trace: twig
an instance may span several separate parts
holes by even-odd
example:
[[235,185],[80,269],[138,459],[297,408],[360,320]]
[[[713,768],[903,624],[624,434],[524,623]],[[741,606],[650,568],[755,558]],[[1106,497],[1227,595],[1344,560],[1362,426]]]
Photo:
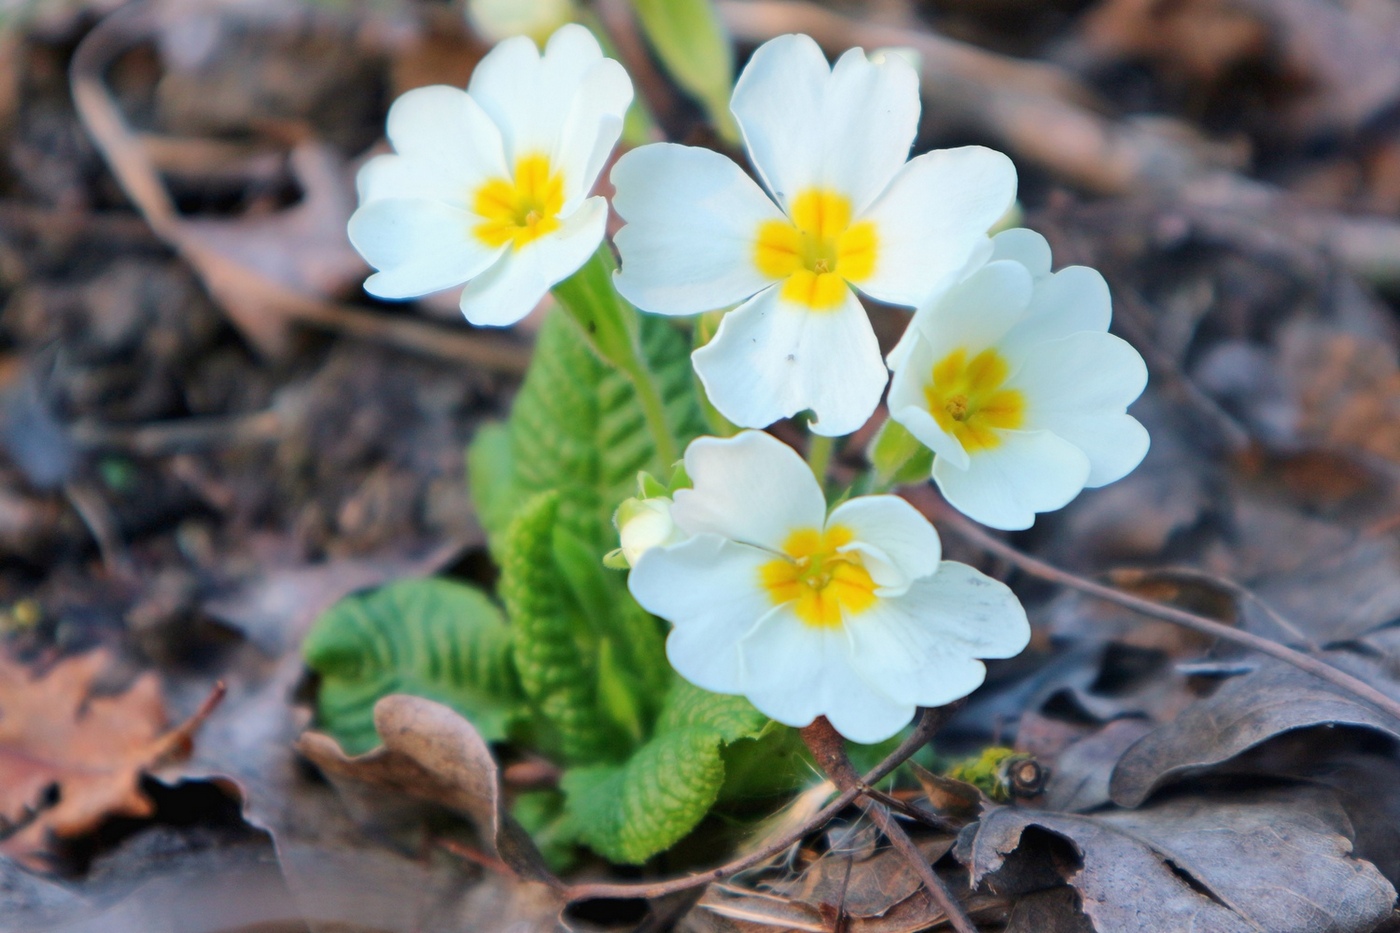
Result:
[[[629,884],[609,883],[586,883],[569,886],[564,891],[565,900],[572,902],[606,898],[655,898],[699,887],[724,879],[770,859],[792,846],[855,801],[862,791],[858,786],[842,791],[833,801],[800,826],[757,850],[716,868],[697,874],[659,882]],[[912,734],[875,768],[861,778],[861,785],[868,786],[876,784],[924,746],[947,720],[955,708],[950,706],[924,710]]]
[[[934,871],[931,865],[885,806],[875,800],[865,800],[862,806],[890,842],[912,867],[957,933],[976,933],[976,928],[961,906]],[[838,787],[844,790],[854,789],[864,794],[868,788],[855,771],[845,751],[845,741],[825,717],[819,717],[801,731],[802,737],[818,763]]]
[[1234,581],[1196,568],[1175,566],[1170,567],[1121,569],[1112,571],[1107,575],[1111,582],[1120,585],[1131,585],[1156,578],[1164,578],[1205,583],[1227,591],[1239,602],[1252,603],[1281,629],[1294,637],[1298,643],[1313,654],[1322,648],[1294,623],[1275,609],[1252,590]]
[[1007,561],[1031,576],[1090,595],[1151,617],[1160,619],[1268,655],[1324,680],[1400,720],[1400,703],[1358,678],[1332,665],[1277,642],[1185,610],[1159,604],[1073,574],[1026,554],[985,531],[934,494],[920,498],[919,504],[932,512],[935,522],[954,531],[972,544]]

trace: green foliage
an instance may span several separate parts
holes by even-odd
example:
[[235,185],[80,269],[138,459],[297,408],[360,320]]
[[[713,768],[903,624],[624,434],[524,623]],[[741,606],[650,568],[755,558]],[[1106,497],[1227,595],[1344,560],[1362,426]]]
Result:
[[595,625],[561,575],[554,552],[563,496],[552,490],[532,498],[511,524],[503,551],[499,592],[510,614],[515,660],[523,690],[548,726],[541,738],[569,762],[605,760],[610,754],[625,753],[626,746],[620,731],[611,729],[598,699],[598,666]]
[[733,82],[734,59],[731,44],[713,0],[631,0],[647,37],[667,70],[680,86],[693,95],[704,105],[717,131],[731,144],[739,143],[738,129],[728,108]]
[[714,805],[726,780],[722,746],[761,735],[769,721],[743,698],[710,694],[677,678],[658,719],[653,737],[622,765],[575,768],[565,774],[562,785],[566,798],[566,810],[580,839],[602,855],[616,862],[638,864],[669,847],[688,834]]
[[[611,524],[612,511],[631,493],[638,470],[659,468],[669,474],[671,464],[658,464],[634,386],[626,375],[602,362],[590,348],[586,335],[569,315],[554,312],[546,319],[538,337],[533,362],[507,422],[508,452],[500,431],[479,433],[469,453],[473,499],[495,550],[512,517],[529,498],[547,490],[560,492],[560,521],[600,555],[617,544]],[[704,431],[691,378],[686,341],[665,319],[646,315],[638,322],[639,340],[644,355],[659,384],[671,430],[682,444]]]
[[504,740],[525,717],[524,699],[511,657],[511,633],[498,607],[483,593],[472,586],[440,579],[402,581],[341,600],[318,619],[302,647],[307,664],[321,676],[317,713],[322,725],[351,755],[366,751],[379,743],[372,719],[374,702],[390,693],[407,693],[443,702],[469,718],[487,740]]

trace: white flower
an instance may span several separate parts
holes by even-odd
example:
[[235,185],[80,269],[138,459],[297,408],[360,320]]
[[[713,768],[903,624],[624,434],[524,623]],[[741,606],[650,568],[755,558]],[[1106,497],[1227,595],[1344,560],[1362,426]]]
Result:
[[664,547],[683,541],[686,535],[676,526],[671,513],[672,500],[665,497],[633,498],[624,501],[615,513],[614,522],[619,532],[620,550],[628,566],[635,566],[642,554],[655,547]]
[[882,741],[908,723],[917,706],[939,706],[965,695],[981,684],[986,670],[978,658],[1010,657],[1024,648],[1030,636],[1025,613],[1008,588],[963,564],[940,561],[940,541],[934,528],[905,500],[883,495],[853,498],[827,514],[824,497],[810,470],[795,452],[767,434],[747,430],[730,439],[702,438],[689,445],[684,462],[695,488],[676,492],[672,515],[677,525],[692,537],[678,545],[646,551],[630,574],[629,587],[642,606],[674,624],[666,645],[669,659],[684,678],[709,691],[745,695],[760,710],[779,722],[800,727],[822,714],[846,737],[865,744]]
[[358,182],[361,203],[348,224],[352,244],[378,272],[365,281],[366,291],[385,299],[409,298],[468,283],[461,296],[461,309],[473,324],[508,326],[526,316],[552,286],[574,272],[591,256],[603,237],[607,211],[604,197],[587,197],[621,130],[623,114],[633,95],[629,78],[617,62],[604,58],[595,38],[582,26],[568,25],[555,32],[541,56],[531,39],[521,36],[499,43],[476,67],[467,90],[438,85],[409,91],[389,111],[387,131],[396,153],[373,158],[361,171]]
[[891,55],[874,64],[859,48],[846,52],[832,68],[810,37],[788,34],[760,46],[738,80],[731,103],[753,165],[772,198],[731,161],[710,150],[661,143],[624,154],[613,170],[614,206],[627,224],[614,238],[623,260],[616,282],[620,292],[642,310],[675,315],[699,313],[744,302],[725,316],[713,341],[693,354],[696,370],[717,410],[740,426],[761,427],[809,408],[817,415],[813,431],[832,436],[854,432],[873,413],[888,378],[874,333],[853,288],[877,300],[912,307],[989,247],[987,231],[1014,201],[1015,169],[1005,156],[979,146],[930,152],[906,162],[919,119],[918,76],[906,61]]
[[1122,478],[1142,460],[1150,442],[1145,428],[1125,411],[1144,389],[1148,373],[1141,357],[1128,343],[1107,333],[1111,312],[1109,289],[1098,271],[1074,265],[1052,274],[1050,248],[1041,235],[1017,228],[995,236],[990,262],[934,297],[917,312],[904,339],[890,356],[894,372],[888,402],[892,417],[936,453],[932,477],[950,503],[979,522],[1001,529],[1029,528],[1036,513],[1061,508],[1087,487],[1098,487]]

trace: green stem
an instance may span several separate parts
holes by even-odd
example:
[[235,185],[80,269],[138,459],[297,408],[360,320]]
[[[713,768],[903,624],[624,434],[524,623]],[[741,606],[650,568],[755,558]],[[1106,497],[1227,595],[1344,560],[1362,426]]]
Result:
[[682,457],[667,418],[664,400],[654,375],[638,357],[633,366],[622,368],[635,388],[659,460],[663,470],[668,470]]
[[611,281],[615,263],[610,247],[604,242],[591,258],[574,274],[554,286],[553,293],[560,304],[578,324],[599,356],[622,372],[633,385],[655,448],[659,469],[666,472],[680,457],[679,447],[671,430],[661,389],[642,352],[639,339],[637,310],[619,295]]
[[815,434],[810,434],[807,455],[807,460],[820,485],[825,489],[827,473],[834,449],[834,438],[827,436]]

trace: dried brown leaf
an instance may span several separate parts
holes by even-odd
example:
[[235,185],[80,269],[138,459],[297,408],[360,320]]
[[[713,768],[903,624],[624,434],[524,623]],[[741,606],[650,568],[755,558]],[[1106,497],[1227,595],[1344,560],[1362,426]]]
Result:
[[1370,930],[1390,913],[1396,891],[1372,864],[1352,858],[1351,825],[1332,792],[1321,788],[1292,787],[1213,797],[1181,797],[1138,810],[1081,815],[1003,807],[988,812],[973,835],[960,841],[958,854],[977,882],[998,870],[1026,841],[1024,831],[1035,826],[1070,841],[1082,864],[1061,868],[1065,878],[1081,895],[1084,910],[1099,931],[1156,933],[1163,930],[1260,931]]
[[375,727],[385,744],[361,756],[348,757],[331,737],[309,731],[298,742],[298,750],[328,774],[376,786],[435,803],[469,816],[495,854],[523,879],[558,884],[526,833],[501,807],[499,770],[487,744],[464,717],[444,705],[419,697],[392,694],[375,703]]
[[[1400,722],[1333,685],[1277,661],[1263,661],[1255,671],[1226,681],[1215,693],[1191,706],[1183,714],[1140,739],[1125,752],[1114,769],[1109,790],[1115,803],[1126,806],[1138,805],[1157,789],[1181,777],[1218,765],[1283,733],[1312,726],[1344,725],[1372,729],[1400,741]],[[1396,685],[1378,671],[1375,664],[1350,653],[1329,652],[1328,659],[1387,692],[1396,693]]]
[[[222,694],[217,690],[197,713],[179,727],[168,731],[159,680],[153,672],[142,675],[123,692],[110,696],[93,696],[94,682],[112,660],[108,653],[100,650],[63,660],[37,678],[23,665],[0,653],[0,820],[17,830],[0,844],[0,852],[31,862],[41,861],[51,838],[70,839],[89,833],[111,816],[149,817],[155,806],[140,789],[142,775],[189,754],[194,733]],[[46,806],[51,787],[57,790],[57,802]]]

